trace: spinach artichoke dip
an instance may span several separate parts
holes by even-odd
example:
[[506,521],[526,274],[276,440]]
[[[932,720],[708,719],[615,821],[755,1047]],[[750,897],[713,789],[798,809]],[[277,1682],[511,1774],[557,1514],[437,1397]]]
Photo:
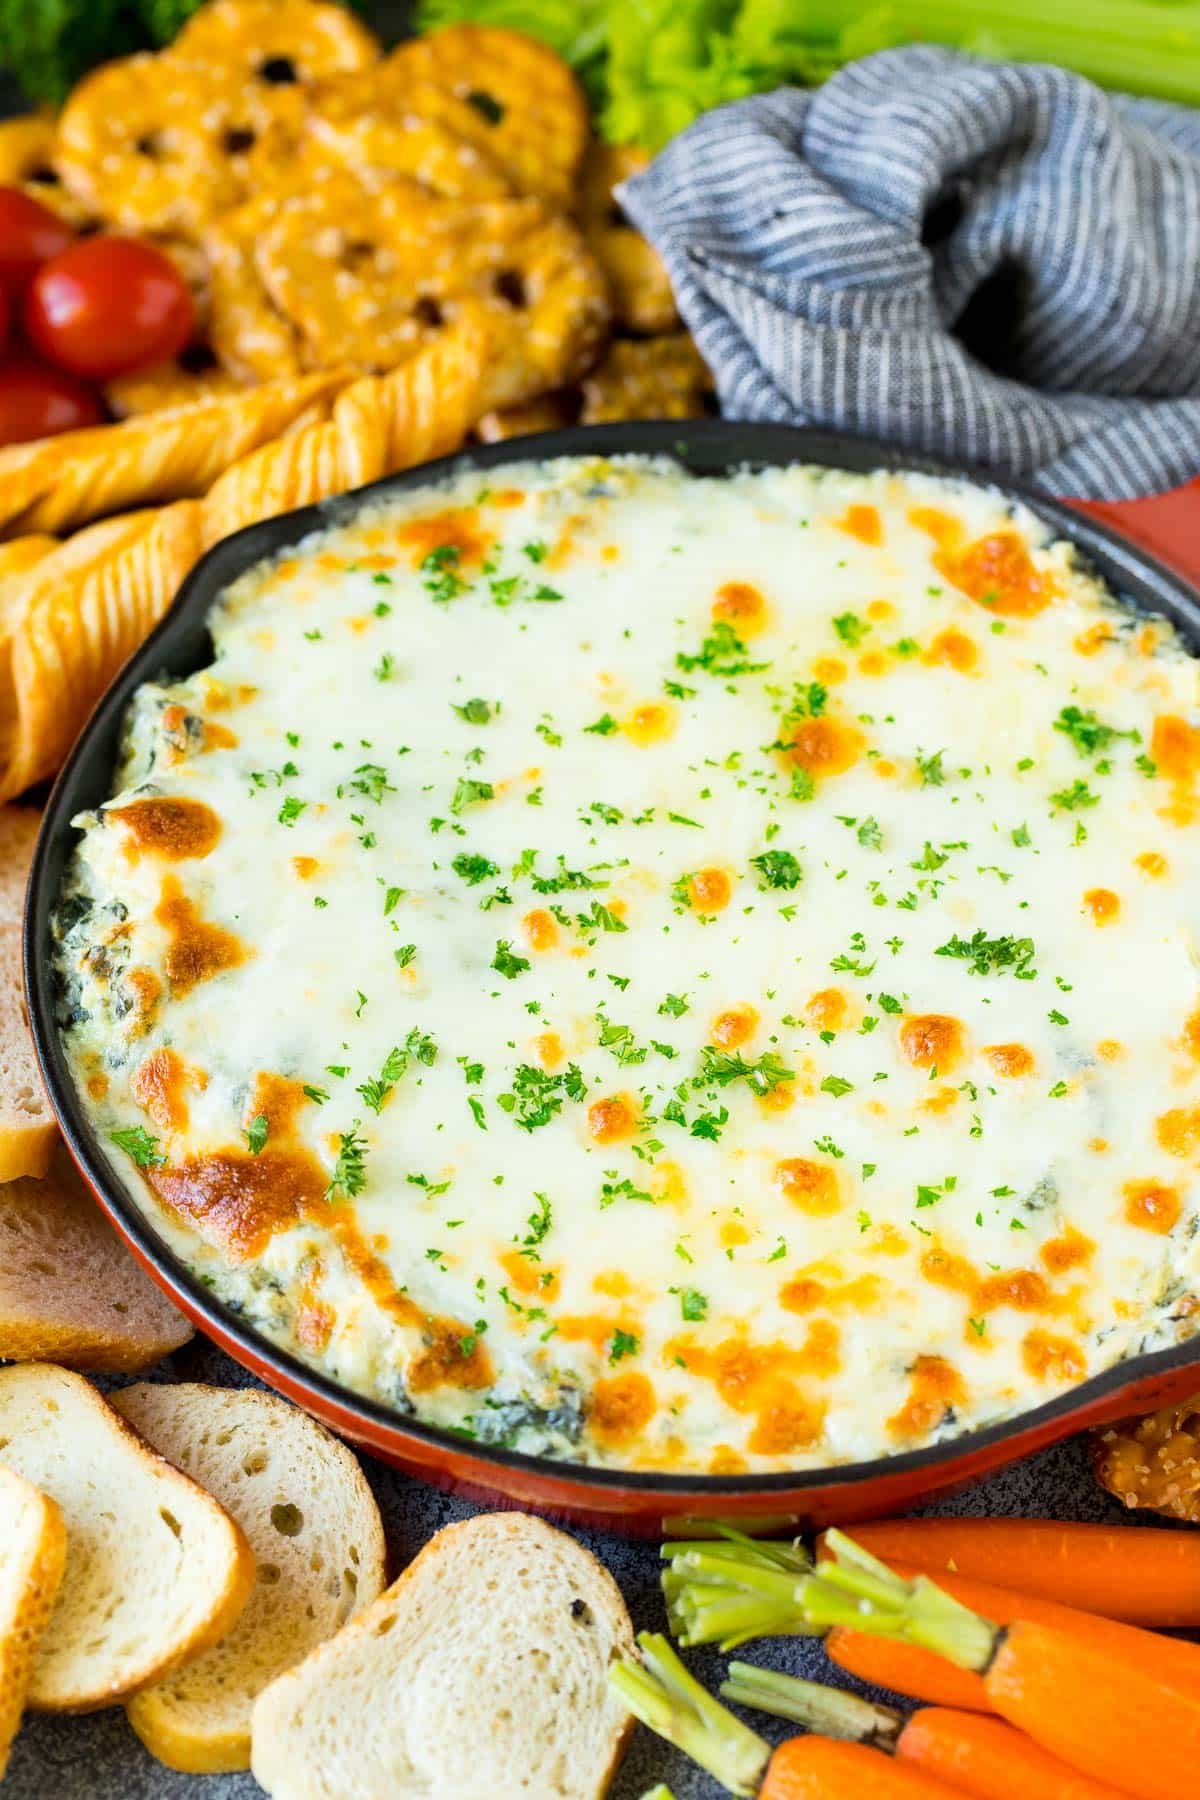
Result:
[[111,1162],[171,1246],[246,1322],[353,1390],[479,1441],[591,1464],[721,1474],[831,1465],[922,1445],[1028,1408],[1118,1360],[1196,1329],[1200,991],[1194,934],[1200,882],[1200,721],[1195,664],[1169,625],[1124,610],[1036,520],[991,491],[922,477],[784,469],[699,479],[664,461],[633,459],[513,463],[379,502],[242,576],[216,604],[213,665],[188,679],[139,689],[111,799],[85,816],[56,925],[68,1056]]

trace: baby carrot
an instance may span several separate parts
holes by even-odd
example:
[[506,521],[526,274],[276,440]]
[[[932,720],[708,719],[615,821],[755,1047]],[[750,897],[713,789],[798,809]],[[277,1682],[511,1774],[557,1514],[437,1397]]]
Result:
[[[914,1768],[905,1767],[863,1743],[836,1742],[819,1734],[791,1740],[775,1750],[705,1690],[687,1671],[664,1637],[642,1632],[637,1639],[641,1660],[623,1659],[609,1670],[609,1683],[637,1718],[708,1770],[732,1795],[759,1800],[865,1800],[952,1800],[956,1790]],[[840,1721],[843,1715],[854,1720],[854,1736],[894,1735],[897,1714],[851,1696],[831,1696],[829,1716],[833,1728],[848,1736]],[[793,1684],[815,1695],[819,1710],[825,1692],[808,1683]]]
[[824,1647],[829,1659],[839,1668],[871,1685],[939,1705],[982,1712],[992,1710],[981,1675],[961,1668],[933,1652],[914,1645],[877,1637],[849,1628],[836,1627],[829,1632]]
[[1091,1800],[1120,1800],[1123,1790],[1079,1772],[1001,1719],[936,1707],[919,1709],[908,1719],[896,1743],[895,1756],[976,1800]]
[[1020,1620],[1005,1628],[964,1606],[924,1575],[906,1583],[855,1542],[832,1530],[825,1541],[829,1559],[815,1576],[804,1578],[804,1609],[810,1624],[847,1625],[886,1637],[917,1643],[983,1675],[991,1707],[1058,1757],[1099,1781],[1107,1780],[1140,1800],[1183,1800],[1194,1792],[1194,1771],[1200,1758],[1200,1694],[1193,1680],[1180,1678],[1180,1670],[1200,1669],[1200,1647],[1176,1644],[1169,1666],[1162,1661],[1162,1640],[1147,1631],[1122,1630],[1121,1640],[1089,1638],[1071,1629]]
[[903,1764],[861,1744],[803,1735],[789,1740],[774,1751],[758,1800],[866,1800],[950,1800],[959,1791],[917,1768]]
[[[1021,1620],[1055,1626],[1136,1657],[1143,1668],[1152,1667],[1159,1678],[1200,1691],[1200,1663],[1193,1645],[1160,1636],[1149,1637],[1137,1628],[1031,1596],[955,1575],[938,1574],[937,1585],[963,1605],[1002,1626]],[[831,1630],[824,1646],[831,1660],[841,1668],[868,1682],[944,1706],[991,1710],[982,1677],[954,1665],[926,1650],[848,1629]],[[906,1564],[888,1562],[894,1573],[909,1581],[919,1571]]]
[[879,1521],[854,1527],[855,1541],[883,1561],[909,1564],[936,1578],[948,1573],[974,1578],[1138,1626],[1187,1626],[1200,1624],[1200,1534],[1147,1527],[1121,1527],[1024,1519],[937,1519]]
[[877,1746],[908,1766],[974,1800],[1107,1800],[1122,1800],[1122,1790],[1074,1769],[1020,1731],[997,1718],[940,1707],[922,1708],[906,1719],[902,1713],[863,1701],[855,1695],[736,1661],[720,1691],[723,1696],[801,1723],[815,1732]]
[[1188,1800],[1195,1794],[1196,1770],[1200,1763],[1200,1697],[1166,1684],[1136,1661],[1049,1625],[1017,1623],[1002,1633],[984,1680],[994,1709],[1056,1755],[1097,1780],[1116,1781],[1124,1791],[1143,1800]]

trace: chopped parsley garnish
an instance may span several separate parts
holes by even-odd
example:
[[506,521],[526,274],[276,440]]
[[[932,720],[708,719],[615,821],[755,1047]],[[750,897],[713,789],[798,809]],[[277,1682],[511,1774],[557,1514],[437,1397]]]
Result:
[[329,1097],[328,1091],[317,1086],[305,1083],[302,1090],[306,1097],[315,1104],[319,1105],[324,1104],[328,1101]]
[[854,1083],[837,1075],[831,1075],[825,1077],[820,1084],[820,1091],[829,1093],[835,1097],[840,1097],[853,1090]]
[[436,1197],[447,1192],[452,1184],[450,1178],[440,1182],[434,1182],[427,1176],[422,1173],[411,1173],[406,1176],[406,1183],[422,1189],[431,1197]]
[[433,600],[440,603],[452,601],[466,590],[467,584],[458,572],[462,553],[457,545],[447,544],[432,548],[421,561],[420,568],[425,577],[424,585]]
[[293,796],[290,796],[283,801],[277,816],[278,822],[288,827],[293,826],[298,818],[306,811],[307,803]]
[[339,1149],[331,1179],[326,1190],[326,1199],[331,1201],[340,1194],[345,1199],[353,1198],[362,1191],[366,1181],[366,1143],[359,1130],[360,1121],[355,1120],[348,1131],[339,1135]]
[[491,800],[494,796],[494,786],[489,782],[467,777],[459,777],[450,805],[450,812],[458,817],[468,805]]
[[268,1121],[265,1115],[260,1113],[251,1120],[246,1132],[247,1145],[252,1155],[256,1156],[260,1155],[267,1142],[269,1131]]
[[591,724],[584,727],[584,731],[591,734],[606,736],[614,734],[619,728],[616,720],[606,711]]
[[387,778],[387,771],[379,765],[366,763],[356,768],[351,779],[339,785],[336,791],[340,799],[347,791],[360,794],[380,805],[385,792],[395,792],[394,788]]
[[356,1091],[370,1109],[378,1114],[391,1091],[405,1074],[413,1059],[429,1067],[436,1060],[437,1046],[433,1038],[414,1027],[409,1033],[403,1047],[396,1046],[388,1053],[377,1077],[370,1078],[357,1086]]
[[793,889],[799,885],[803,873],[800,863],[791,852],[784,850],[769,850],[749,859],[751,866],[758,871],[761,878],[758,885],[765,889]]
[[923,786],[944,786],[945,776],[942,761],[945,751],[940,750],[927,756],[919,751],[916,757],[916,764]]
[[970,974],[983,975],[1011,971],[1017,979],[1028,980],[1037,976],[1032,964],[1036,953],[1033,938],[1008,936],[989,938],[983,929],[979,929],[967,940],[956,934],[948,942],[935,950],[936,955],[968,961]]
[[600,1208],[606,1208],[619,1198],[626,1198],[641,1202],[653,1204],[653,1196],[646,1190],[638,1188],[630,1178],[626,1177],[620,1181],[612,1180],[603,1181],[601,1189]]
[[747,660],[746,645],[733,627],[725,621],[718,621],[710,634],[703,639],[700,650],[695,654],[678,653],[675,658],[676,666],[686,673],[699,668],[715,676],[729,678],[762,671],[769,667],[769,663],[755,663]]
[[1093,755],[1107,748],[1115,741],[1123,739],[1133,742],[1141,742],[1138,730],[1122,731],[1101,721],[1093,709],[1084,710],[1072,705],[1063,708],[1054,722],[1054,729],[1068,736],[1080,755]]
[[565,1098],[580,1102],[586,1095],[587,1090],[580,1068],[571,1062],[565,1072],[551,1074],[531,1064],[519,1064],[512,1075],[511,1090],[497,1096],[497,1104],[523,1129],[530,1132],[548,1124],[560,1112]]
[[689,1322],[701,1322],[707,1317],[708,1301],[704,1294],[693,1288],[671,1290],[679,1295],[682,1319]]
[[607,933],[625,933],[628,929],[627,925],[607,907],[597,900],[593,900],[589,912],[575,914],[575,921],[581,932],[596,928]]
[[139,1126],[118,1129],[110,1133],[110,1141],[127,1153],[139,1168],[149,1168],[163,1165],[167,1160],[159,1151],[157,1138]]
[[535,1190],[534,1197],[538,1209],[527,1218],[527,1234],[518,1241],[522,1252],[529,1260],[540,1261],[539,1248],[550,1231],[552,1223],[552,1209],[548,1194]]
[[1057,809],[1072,811],[1093,806],[1099,803],[1099,795],[1093,793],[1086,781],[1078,778],[1069,787],[1050,794],[1051,805]]
[[510,981],[531,967],[530,960],[512,952],[510,941],[497,940],[496,949],[490,967]]
[[626,1356],[636,1354],[639,1347],[639,1341],[636,1336],[618,1328],[614,1332],[609,1345],[609,1363],[614,1364]]
[[378,1114],[391,1091],[407,1070],[408,1058],[404,1050],[397,1045],[389,1053],[383,1063],[378,1077],[369,1078],[358,1086],[356,1090],[369,1108]]
[[470,886],[478,885],[490,877],[501,873],[498,865],[482,854],[461,852],[453,858],[451,865],[454,872]]
[[692,1087],[698,1088],[714,1084],[724,1086],[738,1080],[744,1080],[754,1093],[760,1096],[765,1095],[784,1082],[795,1079],[794,1072],[785,1068],[776,1052],[765,1052],[756,1062],[748,1062],[740,1054],[721,1051],[710,1044],[702,1049],[702,1063],[700,1072],[692,1081]]
[[657,1008],[657,1013],[664,1016],[681,1017],[689,1010],[689,1003],[687,997],[668,993]]
[[832,621],[834,629],[842,642],[852,649],[857,648],[869,633],[871,628],[867,622],[853,612],[848,611],[834,617]]
[[390,681],[395,671],[395,659],[393,655],[385,652],[380,657],[372,672],[375,679],[381,682]]
[[396,947],[393,953],[394,959],[401,968],[410,966],[417,953],[417,947],[413,942]]
[[452,703],[452,710],[468,723],[476,725],[488,724],[493,716],[493,708],[485,698],[473,697],[461,705]]

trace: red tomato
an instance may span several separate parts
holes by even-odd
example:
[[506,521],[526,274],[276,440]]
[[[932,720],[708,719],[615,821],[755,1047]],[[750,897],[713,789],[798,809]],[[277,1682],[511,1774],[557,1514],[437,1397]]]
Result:
[[187,285],[171,260],[151,245],[125,238],[98,236],[77,241],[38,270],[25,297],[24,324],[27,337],[48,359],[77,375],[103,379],[169,359],[187,344],[195,328],[194,306]]
[[0,446],[98,424],[103,420],[103,411],[98,398],[92,390],[68,374],[29,359],[0,363]]
[[69,227],[50,210],[17,188],[0,186],[0,285],[14,308],[38,266],[63,251],[74,239]]

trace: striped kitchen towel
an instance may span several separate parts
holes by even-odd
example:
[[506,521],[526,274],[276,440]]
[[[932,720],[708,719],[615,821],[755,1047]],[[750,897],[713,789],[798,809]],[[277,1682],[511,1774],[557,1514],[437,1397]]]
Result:
[[1200,473],[1200,112],[1111,95],[1056,67],[993,63],[930,47],[912,47],[865,57],[811,93],[789,89],[728,105],[699,119],[620,192],[624,209],[666,259],[683,317],[714,372],[725,414],[842,429],[1031,479],[1048,494],[1121,500],[1163,490]]

